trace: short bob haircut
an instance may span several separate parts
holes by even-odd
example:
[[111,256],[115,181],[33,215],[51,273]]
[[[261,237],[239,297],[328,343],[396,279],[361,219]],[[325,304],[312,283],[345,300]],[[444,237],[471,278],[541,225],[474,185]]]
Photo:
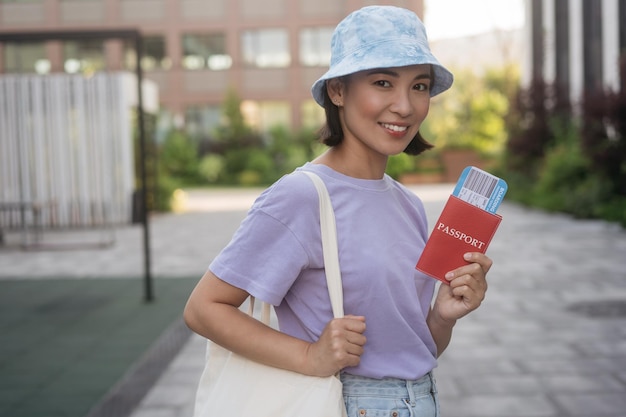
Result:
[[[320,129],[320,142],[330,147],[336,146],[342,143],[344,136],[340,121],[338,106],[333,103],[329,96],[326,88],[323,89],[324,103],[324,107],[326,118],[326,124]],[[425,140],[418,131],[417,133],[403,152],[409,155],[418,155],[427,150],[431,149],[435,146]],[[338,77],[345,83],[348,76]]]

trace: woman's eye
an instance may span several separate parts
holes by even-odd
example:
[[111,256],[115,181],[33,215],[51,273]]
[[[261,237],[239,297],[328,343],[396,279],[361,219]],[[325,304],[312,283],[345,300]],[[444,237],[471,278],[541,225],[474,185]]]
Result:
[[375,85],[383,87],[389,87],[390,85],[390,83],[388,81],[384,80],[380,80],[375,82]]
[[419,83],[414,86],[414,90],[415,89],[419,91],[429,91],[429,87],[430,88],[429,84],[423,83]]

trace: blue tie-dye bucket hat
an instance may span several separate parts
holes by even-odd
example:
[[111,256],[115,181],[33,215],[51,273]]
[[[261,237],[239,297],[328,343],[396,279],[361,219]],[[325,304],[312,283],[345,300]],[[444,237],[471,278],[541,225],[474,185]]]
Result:
[[353,12],[338,24],[331,38],[331,61],[329,70],[313,84],[311,92],[316,102],[323,107],[325,82],[330,79],[370,69],[400,67],[419,64],[431,64],[435,78],[431,83],[430,96],[434,96],[446,90],[452,85],[453,75],[439,63],[430,50],[424,25],[414,12],[406,9],[392,6],[368,6]]

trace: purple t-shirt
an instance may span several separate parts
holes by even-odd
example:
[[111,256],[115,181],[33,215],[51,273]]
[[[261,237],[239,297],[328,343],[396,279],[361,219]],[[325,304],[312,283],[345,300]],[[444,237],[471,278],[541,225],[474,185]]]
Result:
[[329,192],[336,217],[339,258],[344,296],[344,314],[365,316],[367,341],[359,366],[345,369],[347,373],[374,378],[391,377],[405,379],[417,379],[436,367],[436,346],[426,323],[426,319],[434,291],[435,281],[416,270],[415,265],[427,239],[427,224],[422,202],[418,197],[388,176],[380,180],[364,180],[345,176],[324,165],[308,163],[293,173],[282,178],[264,192],[256,201],[230,243],[208,267],[219,278],[275,306],[281,331],[307,341],[316,341],[332,316],[324,272],[319,221],[318,197],[311,179],[297,171],[308,170],[317,173],[323,180]]

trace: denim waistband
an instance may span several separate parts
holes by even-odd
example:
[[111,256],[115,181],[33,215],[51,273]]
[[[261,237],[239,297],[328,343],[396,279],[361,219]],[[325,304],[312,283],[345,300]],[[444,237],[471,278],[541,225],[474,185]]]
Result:
[[392,378],[376,379],[342,373],[341,378],[344,396],[369,396],[402,398],[411,393],[417,396],[436,392],[435,382],[431,372],[416,380],[407,380]]

